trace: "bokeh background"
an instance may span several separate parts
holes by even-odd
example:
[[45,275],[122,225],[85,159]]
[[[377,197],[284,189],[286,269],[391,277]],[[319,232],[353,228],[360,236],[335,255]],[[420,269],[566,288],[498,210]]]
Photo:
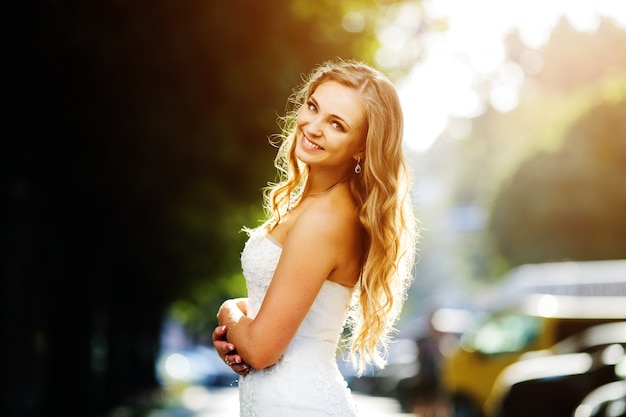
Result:
[[2,206],[2,416],[98,416],[160,387],[155,372],[164,323],[177,323],[194,344],[209,344],[217,308],[223,299],[246,294],[238,260],[245,238],[241,226],[254,226],[263,217],[260,189],[275,178],[273,163],[275,149],[268,140],[292,90],[316,63],[339,57],[360,59],[385,71],[397,84],[405,107],[407,154],[416,180],[414,194],[417,213],[423,224],[420,258],[404,319],[408,322],[439,306],[464,307],[513,266],[544,261],[626,259],[626,11],[616,2],[570,2],[369,0],[337,1],[276,0],[271,2],[194,0],[32,1],[13,2],[4,11],[3,144],[0,159]]

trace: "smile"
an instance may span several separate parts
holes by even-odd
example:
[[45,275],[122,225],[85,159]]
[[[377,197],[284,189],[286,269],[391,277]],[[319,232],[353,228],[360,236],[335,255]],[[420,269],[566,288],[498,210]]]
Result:
[[322,147],[312,142],[304,135],[303,136],[303,144],[307,147],[312,149],[325,150]]

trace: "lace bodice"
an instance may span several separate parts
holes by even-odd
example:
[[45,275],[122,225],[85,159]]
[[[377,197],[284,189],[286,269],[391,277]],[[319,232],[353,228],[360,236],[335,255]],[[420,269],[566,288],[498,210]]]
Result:
[[[357,414],[347,385],[338,369],[336,361],[337,344],[342,331],[352,293],[351,289],[334,282],[326,281],[292,341],[279,361],[269,368],[252,371],[246,376],[239,379],[241,417],[322,416],[351,417]],[[283,249],[262,227],[252,232],[241,256],[243,272],[248,290],[249,306],[248,315],[253,318],[258,312],[271,281]]]

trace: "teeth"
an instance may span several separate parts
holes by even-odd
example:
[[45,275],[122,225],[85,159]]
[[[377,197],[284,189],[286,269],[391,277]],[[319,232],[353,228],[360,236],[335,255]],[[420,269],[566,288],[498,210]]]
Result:
[[323,149],[323,148],[315,144],[307,139],[306,136],[304,136],[304,140],[307,145],[311,147],[313,147],[319,149]]

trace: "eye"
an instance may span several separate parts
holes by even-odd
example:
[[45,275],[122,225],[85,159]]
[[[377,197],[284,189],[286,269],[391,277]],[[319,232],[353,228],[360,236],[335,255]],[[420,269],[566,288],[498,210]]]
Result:
[[317,107],[316,106],[312,101],[308,101],[307,103],[307,107],[309,110],[314,112],[317,111]]
[[334,121],[332,123],[331,121],[331,126],[335,129],[339,131],[345,131],[344,126],[338,122]]

